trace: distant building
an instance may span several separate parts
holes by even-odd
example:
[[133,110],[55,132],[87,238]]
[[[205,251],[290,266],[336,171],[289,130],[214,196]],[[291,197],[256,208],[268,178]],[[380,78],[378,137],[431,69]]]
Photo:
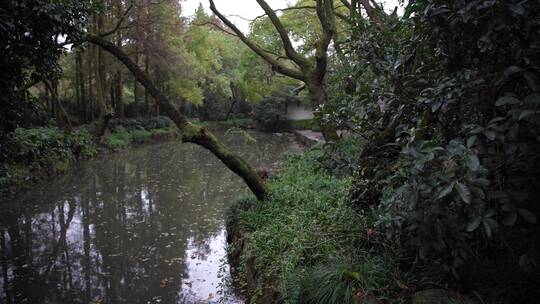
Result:
[[313,119],[314,117],[313,111],[312,111],[311,107],[305,105],[299,102],[296,101],[291,103],[287,104],[286,111],[286,116],[287,120],[300,120]]

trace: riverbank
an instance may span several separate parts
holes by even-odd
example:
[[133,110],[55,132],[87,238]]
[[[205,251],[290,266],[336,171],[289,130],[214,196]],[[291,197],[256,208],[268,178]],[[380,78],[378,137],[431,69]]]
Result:
[[166,117],[156,117],[148,119],[140,119],[112,120],[109,125],[109,129],[106,135],[98,141],[91,135],[93,125],[80,126],[68,134],[56,127],[22,128],[17,129],[8,143],[2,149],[4,161],[0,165],[0,193],[5,198],[12,197],[42,180],[58,176],[64,173],[81,160],[89,159],[103,155],[117,152],[136,145],[158,142],[178,137],[177,127]]
[[[91,135],[95,126],[91,124],[82,126],[69,133],[54,127],[41,128],[17,129],[11,140],[2,149],[2,158],[6,160],[0,164],[0,193],[5,197],[12,197],[18,193],[29,188],[38,181],[61,175],[79,161],[124,150],[137,145],[152,143],[177,138],[178,130],[172,121],[166,117],[160,116],[147,119],[130,119],[120,120],[114,119],[109,122],[108,133],[97,142]],[[233,119],[226,121],[201,121],[195,120],[192,122],[214,130],[251,129],[258,129],[255,120],[248,119]],[[306,125],[313,125],[312,120],[306,121],[290,122],[288,126],[295,126],[288,131],[292,132]],[[307,139],[297,135],[297,140],[302,143]],[[312,145],[310,141],[304,145]]]

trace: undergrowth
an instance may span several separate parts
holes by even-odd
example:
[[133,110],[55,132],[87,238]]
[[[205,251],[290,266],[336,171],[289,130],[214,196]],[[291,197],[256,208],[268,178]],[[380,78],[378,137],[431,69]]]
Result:
[[102,140],[102,142],[105,147],[114,151],[125,149],[132,144],[137,144],[146,142],[152,139],[157,139],[173,137],[177,134],[177,129],[172,121],[167,117],[159,116],[145,120],[130,119],[122,120],[114,120],[109,123],[109,127],[112,133],[107,134]]
[[24,184],[54,174],[64,172],[74,160],[83,158],[90,158],[98,153],[98,148],[94,142],[90,133],[85,129],[79,129],[67,134],[63,131],[54,127],[42,127],[38,128],[17,128],[8,140],[2,147],[2,152],[0,156],[0,190],[3,191],[9,188],[15,187],[19,187]]
[[[293,156],[289,158],[283,171],[270,181],[271,195],[269,199],[262,203],[252,200],[241,200],[231,208],[228,218],[229,234],[242,231],[249,244],[248,249],[241,253],[239,275],[251,300],[256,302],[257,298],[263,296],[265,287],[272,286],[276,289],[280,301],[287,303],[321,303],[320,299],[325,299],[324,303],[350,303],[355,299],[370,297],[385,298],[401,286],[405,286],[406,279],[397,271],[396,252],[389,251],[370,234],[375,223],[376,214],[358,214],[347,205],[347,195],[351,180],[350,177],[337,177],[321,167],[317,159],[321,157],[322,150],[314,149],[301,156]],[[253,279],[246,277],[246,266],[255,269],[255,286],[245,286]]]

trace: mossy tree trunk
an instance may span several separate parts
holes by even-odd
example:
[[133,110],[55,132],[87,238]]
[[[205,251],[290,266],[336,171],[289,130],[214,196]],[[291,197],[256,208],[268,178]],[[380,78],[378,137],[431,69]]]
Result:
[[268,192],[266,185],[255,169],[244,160],[230,150],[215,137],[211,132],[204,128],[190,123],[184,115],[174,107],[168,99],[157,87],[150,79],[145,72],[140,69],[123,51],[114,44],[97,36],[87,36],[86,40],[101,47],[122,62],[146,90],[150,96],[154,99],[163,113],[170,117],[180,130],[182,141],[197,144],[209,150],[225,164],[228,168],[241,177],[253,193],[259,200],[263,200],[267,196]]

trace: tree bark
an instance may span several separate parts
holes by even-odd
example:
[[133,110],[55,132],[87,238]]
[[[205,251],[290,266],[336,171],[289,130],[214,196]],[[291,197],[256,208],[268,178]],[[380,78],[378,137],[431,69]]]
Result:
[[[124,119],[124,107],[123,90],[122,69],[119,67],[116,72],[115,79],[115,101],[116,117],[119,119]],[[116,2],[116,16],[118,20],[122,20],[123,16],[123,10],[122,1],[118,0]],[[120,49],[122,46],[122,35],[121,31],[116,31],[116,44]]]
[[122,74],[119,70],[116,75],[115,98],[116,113],[116,117],[119,119],[124,119],[124,108],[123,91],[123,87]]
[[[137,79],[134,76],[133,80],[134,94],[134,113],[136,118],[139,118],[139,93],[139,88]],[[135,51],[135,63],[138,67],[139,65],[139,48],[137,40],[135,43],[136,44]]]
[[[105,68],[104,57],[103,52],[101,48],[94,49],[94,60],[96,71],[95,77],[96,82],[97,96],[98,106],[100,111],[100,115],[98,119],[98,124],[96,130],[96,135],[99,137],[103,137],[107,129],[108,123],[112,116],[110,112],[108,107],[106,98],[105,77],[106,73]],[[98,34],[103,27],[103,16],[99,15],[101,16],[97,16],[96,25],[96,31]]]
[[264,182],[251,165],[231,151],[223,144],[210,132],[206,128],[191,124],[183,114],[179,112],[167,98],[155,85],[143,71],[119,48],[115,45],[97,36],[88,36],[86,40],[99,46],[110,53],[124,64],[159,105],[161,110],[175,122],[181,133],[182,142],[190,142],[201,146],[209,150],[225,164],[228,168],[241,177],[256,197],[260,200],[264,200],[268,194],[268,190]]
[[[145,87],[145,96],[144,94],[145,100],[145,110],[148,118],[152,117],[151,116],[149,96],[149,93],[147,89]],[[148,54],[145,48],[145,69],[144,71],[146,76],[150,75],[149,74],[149,64],[150,66]]]
[[[306,85],[312,102],[312,108],[315,109],[325,104],[327,99],[327,96],[322,83],[317,83],[313,79],[312,82],[308,81]],[[328,142],[332,141],[333,142],[340,140],[335,127],[331,124],[327,122],[320,116],[323,114],[317,111],[315,115],[320,122],[321,133],[322,133],[326,141]]]
[[83,53],[82,49],[79,48],[77,52],[78,70],[78,76],[79,90],[78,88],[80,101],[79,106],[79,119],[82,124],[86,121],[86,108],[87,98],[83,65],[84,64],[83,57]]

